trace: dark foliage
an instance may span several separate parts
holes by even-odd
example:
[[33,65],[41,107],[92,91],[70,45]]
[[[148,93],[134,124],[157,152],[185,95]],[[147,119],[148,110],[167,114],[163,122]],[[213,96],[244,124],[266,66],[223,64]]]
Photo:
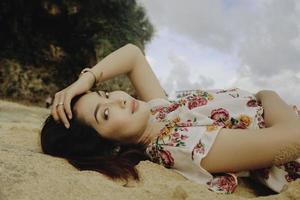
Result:
[[[143,8],[137,4],[135,0],[86,0],[82,1],[76,0],[0,0],[0,60],[6,59],[13,60],[26,70],[27,67],[34,68],[43,68],[51,72],[47,79],[53,83],[59,88],[65,87],[78,78],[78,74],[85,66],[93,66],[104,57],[113,51],[128,43],[133,43],[143,49],[146,42],[150,40],[153,34],[154,30],[151,24],[146,16]],[[129,81],[123,78],[120,82]]]

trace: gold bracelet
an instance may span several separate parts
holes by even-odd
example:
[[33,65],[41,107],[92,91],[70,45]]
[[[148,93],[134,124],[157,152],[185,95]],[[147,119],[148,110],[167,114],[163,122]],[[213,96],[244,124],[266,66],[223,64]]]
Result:
[[[85,68],[80,72],[79,77],[80,78],[84,73],[88,72],[92,73],[92,74],[94,78],[94,84],[98,82],[100,80],[98,80],[96,75],[95,72],[94,72],[89,68]],[[101,71],[100,77],[101,77],[103,73]]]

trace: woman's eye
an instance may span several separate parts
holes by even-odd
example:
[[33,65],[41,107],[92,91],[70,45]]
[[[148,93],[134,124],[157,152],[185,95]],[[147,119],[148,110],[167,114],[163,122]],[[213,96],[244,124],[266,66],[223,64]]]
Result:
[[[107,120],[108,118],[108,109],[107,107],[104,111],[104,119]],[[105,96],[108,100],[109,96],[109,92],[105,91]]]
[[106,99],[107,98],[109,98],[109,92],[105,92]]
[[107,120],[108,118],[108,108],[106,108],[104,112],[104,119]]
[[[109,96],[109,92],[105,91],[100,91],[99,89],[98,94],[99,92],[100,96],[105,96],[108,100]],[[108,120],[108,116],[109,112],[107,107],[106,109],[104,109],[103,119],[104,118],[106,120]]]

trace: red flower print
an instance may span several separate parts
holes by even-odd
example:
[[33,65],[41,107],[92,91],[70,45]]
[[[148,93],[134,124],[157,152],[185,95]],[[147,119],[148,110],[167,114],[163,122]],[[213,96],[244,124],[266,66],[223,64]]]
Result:
[[214,121],[213,124],[214,126],[218,126],[227,127],[226,123],[221,121]]
[[259,128],[266,128],[265,122],[263,121],[258,123]]
[[151,109],[151,113],[154,114],[156,114],[158,112],[165,112],[166,110],[166,108],[162,106],[158,106],[160,107],[153,108]]
[[165,118],[166,114],[161,112],[160,112],[156,118],[157,119],[161,120]]
[[289,182],[296,180],[295,179],[295,177],[291,174],[286,174],[285,177],[286,181]]
[[186,133],[189,129],[186,127],[179,127],[179,130],[182,131],[186,131]]
[[188,107],[190,110],[196,107],[203,106],[201,105],[205,105],[207,104],[207,100],[205,98],[199,97],[194,97],[193,99],[192,97],[188,103]]
[[208,184],[210,188],[217,188],[218,191],[222,191],[227,194],[229,194],[234,192],[238,184],[237,179],[232,175],[226,174],[228,175],[218,176],[216,177],[211,181],[206,184]]
[[168,107],[168,113],[173,111],[177,109],[178,108],[180,104],[174,103]]
[[222,108],[217,108],[219,109],[215,109],[211,111],[211,119],[212,119],[218,122],[224,122],[228,120],[229,118],[229,112],[226,110]]
[[201,139],[193,149],[192,152],[192,160],[194,160],[194,154],[197,153],[203,154],[205,151],[204,145],[202,144]]
[[[182,146],[186,146],[185,141],[183,141],[189,137],[185,135],[181,135],[178,133],[174,135],[176,136],[174,137],[173,137],[168,141],[168,145],[171,146],[175,146],[177,147]],[[173,134],[172,136],[174,136]]]
[[174,159],[169,151],[165,150],[161,150],[159,151],[160,155],[160,156],[164,165],[164,166],[169,168],[173,166],[174,166]]
[[190,109],[194,108],[198,106],[198,102],[194,101],[192,101],[188,103],[188,108]]
[[169,111],[168,107],[162,107],[161,112],[168,113],[168,109]]
[[176,132],[171,135],[175,138],[179,138],[180,134],[177,132]]
[[255,116],[256,120],[257,118],[257,123],[260,129],[261,128],[265,128],[266,126],[264,120],[264,119],[259,111],[258,111],[256,115]]
[[257,107],[258,105],[257,101],[254,99],[252,99],[248,101],[247,104],[248,107]]
[[172,145],[170,146],[176,146],[173,144],[175,144],[179,141],[177,139],[179,138],[172,138],[170,143],[168,143]]
[[188,138],[188,136],[186,135],[181,135],[181,140],[184,140]]
[[158,121],[160,121],[164,120],[166,115],[168,112],[168,107],[166,107],[160,106],[162,107],[158,107],[154,109],[153,107],[151,110],[151,114],[154,115],[157,113],[159,114],[155,117]]
[[237,186],[237,184],[235,178],[232,176],[223,176],[218,180],[218,184],[223,191],[227,191],[228,193],[232,193],[235,189]]

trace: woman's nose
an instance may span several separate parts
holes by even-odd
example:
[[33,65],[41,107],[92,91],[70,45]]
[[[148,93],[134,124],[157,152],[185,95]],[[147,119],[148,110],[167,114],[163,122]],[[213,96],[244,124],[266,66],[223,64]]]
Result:
[[115,99],[111,101],[107,102],[107,104],[116,104],[122,107],[123,108],[127,107],[126,106],[126,102],[127,104],[126,100],[125,100],[121,98],[117,98],[119,99]]

